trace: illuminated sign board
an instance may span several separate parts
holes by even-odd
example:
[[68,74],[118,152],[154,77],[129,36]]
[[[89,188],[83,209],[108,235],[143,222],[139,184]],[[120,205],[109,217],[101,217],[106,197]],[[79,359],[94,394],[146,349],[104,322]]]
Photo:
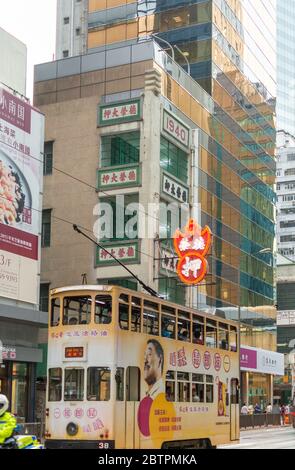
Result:
[[190,285],[199,284],[204,278],[207,273],[208,265],[206,258],[205,258],[212,244],[212,236],[210,228],[207,226],[203,229],[198,225],[194,219],[190,219],[183,232],[178,229],[174,236],[174,248],[179,257],[179,260],[177,266],[177,272],[180,279],[183,283]]
[[82,347],[66,347],[65,350],[65,358],[83,358],[84,354],[84,348]]

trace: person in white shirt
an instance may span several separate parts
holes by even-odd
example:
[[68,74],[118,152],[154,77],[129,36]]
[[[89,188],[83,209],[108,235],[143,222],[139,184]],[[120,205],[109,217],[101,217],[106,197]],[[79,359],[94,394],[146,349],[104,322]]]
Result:
[[154,399],[159,393],[165,393],[165,385],[162,376],[163,372],[164,358],[164,353],[163,349],[161,345],[156,339],[151,339],[147,341],[147,345],[144,356],[144,378],[148,386],[147,395]]
[[241,409],[241,414],[243,415],[247,415],[248,413],[248,406],[244,403]]
[[272,407],[271,403],[269,403],[266,408],[266,413],[272,413]]

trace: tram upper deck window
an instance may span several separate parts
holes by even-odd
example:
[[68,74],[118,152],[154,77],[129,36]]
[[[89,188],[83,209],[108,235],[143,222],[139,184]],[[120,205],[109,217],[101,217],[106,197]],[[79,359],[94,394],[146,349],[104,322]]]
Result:
[[119,325],[121,329],[125,330],[129,330],[129,300],[127,295],[121,295],[119,301]]
[[175,317],[170,316],[162,314],[161,319],[161,336],[163,337],[175,339],[175,325],[176,321]]
[[58,326],[60,322],[60,299],[58,298],[53,298],[51,301],[51,322],[50,320],[51,327]]
[[190,313],[188,312],[178,311],[178,330],[177,328],[178,334],[178,339],[182,341],[190,341],[190,323],[191,323],[189,319],[190,317]]
[[108,401],[110,398],[110,381],[111,373],[110,368],[104,367],[89,367],[87,373],[87,400],[92,401]]
[[83,401],[84,395],[84,369],[80,368],[65,368],[64,389],[64,401]]
[[92,298],[89,296],[75,296],[71,297],[65,297],[63,303],[63,325],[76,325],[89,324],[91,319],[91,312]]
[[159,334],[159,312],[158,314],[159,305],[153,302],[145,301],[144,300],[143,322],[143,333],[145,333],[158,336]]
[[204,319],[201,317],[197,315],[193,315],[193,327],[192,331],[193,339],[193,343],[198,344],[204,344]]
[[48,393],[48,401],[50,402],[61,401],[62,395],[62,369],[60,368],[51,368],[53,369],[49,369],[49,375],[48,373],[49,378]]
[[230,326],[230,341],[229,339],[230,345],[230,351],[235,352],[237,351],[237,328],[234,326]]
[[219,323],[218,334],[218,344],[220,349],[227,350],[229,349],[229,334],[228,325],[221,323]]
[[95,323],[98,324],[110,324],[112,320],[112,298],[110,295],[106,295],[100,294],[102,295],[97,295],[95,298]]
[[207,320],[206,325],[206,345],[207,347],[216,348],[217,346],[217,326],[215,321],[211,320]]
[[141,299],[136,297],[132,297],[131,304],[131,331],[136,332],[141,332]]

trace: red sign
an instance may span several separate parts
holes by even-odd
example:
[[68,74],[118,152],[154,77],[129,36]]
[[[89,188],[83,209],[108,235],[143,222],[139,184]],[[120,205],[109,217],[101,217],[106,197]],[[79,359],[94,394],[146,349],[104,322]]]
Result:
[[84,352],[84,348],[82,347],[66,347],[65,350],[65,358],[83,358]]
[[200,283],[204,278],[208,269],[208,264],[205,258],[211,246],[212,240],[212,236],[211,231],[207,225],[203,230],[194,219],[190,219],[183,233],[179,230],[177,230],[174,236],[174,246],[179,258],[177,269],[178,275],[182,282],[191,285]]

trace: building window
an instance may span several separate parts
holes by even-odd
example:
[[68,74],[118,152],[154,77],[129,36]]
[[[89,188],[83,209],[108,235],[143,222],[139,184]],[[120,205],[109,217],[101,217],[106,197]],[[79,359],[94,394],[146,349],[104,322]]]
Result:
[[44,146],[44,150],[43,169],[43,173],[44,175],[48,175],[52,174],[53,162],[53,141],[48,141],[50,142],[45,142]]
[[80,28],[76,28],[76,36],[80,36],[81,32],[81,29]]
[[295,175],[295,168],[291,168],[285,171],[285,176],[288,176]]
[[163,137],[161,137],[160,154],[160,166],[165,170],[185,183],[187,183],[188,175],[188,158],[186,152],[183,151]]
[[68,50],[64,50],[63,53],[63,58],[65,58],[69,57],[69,51]]
[[137,163],[139,162],[140,154],[140,132],[130,132],[126,133],[117,135],[103,136],[101,139],[101,167],[105,167]]
[[44,312],[48,312],[49,302],[49,288],[50,284],[48,283],[44,283],[40,284],[40,295],[39,310]]
[[290,234],[292,235],[281,236],[280,239],[281,242],[295,242],[295,234]]
[[51,242],[51,209],[47,209],[42,211],[42,225],[41,240],[41,244],[42,248],[47,247],[49,247]]
[[293,161],[295,161],[295,153],[291,153],[293,154],[288,154],[287,156],[287,160],[288,162]]
[[128,195],[130,194],[124,196],[124,206],[117,202],[115,197],[101,199],[100,202],[103,203],[103,208],[101,212],[101,216],[103,221],[101,224],[101,235],[102,233],[101,241],[134,240],[138,238],[138,194]]
[[64,17],[64,25],[69,24],[70,18],[68,17]]
[[185,305],[185,287],[178,282],[177,280],[172,278],[165,277],[159,280],[159,294],[166,300],[172,302],[174,302],[181,305]]

